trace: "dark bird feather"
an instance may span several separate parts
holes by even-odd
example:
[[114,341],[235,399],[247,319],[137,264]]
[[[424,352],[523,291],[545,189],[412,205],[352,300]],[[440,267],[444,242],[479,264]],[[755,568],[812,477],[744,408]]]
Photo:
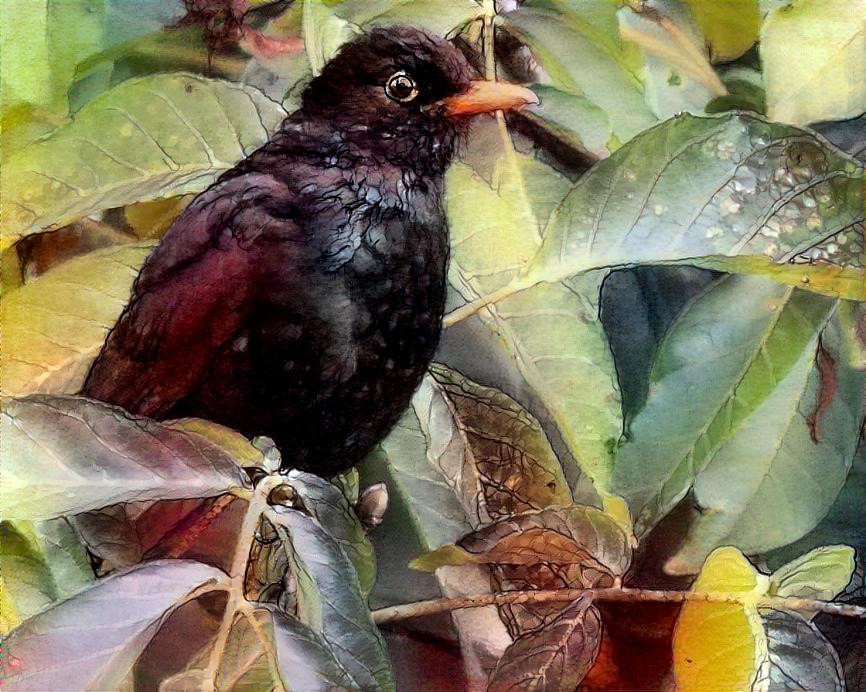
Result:
[[285,120],[273,137],[197,197],[177,219],[144,265],[128,304],[89,373],[82,394],[158,419],[196,416],[224,424],[249,436],[269,435],[281,450],[285,465],[329,476],[358,462],[396,423],[421,379],[438,342],[445,297],[448,239],[442,202],[443,174],[466,134],[470,115],[498,107],[516,107],[531,100],[531,93],[514,86],[477,88],[464,57],[448,42],[411,28],[376,29],[346,45],[307,87],[300,109]]

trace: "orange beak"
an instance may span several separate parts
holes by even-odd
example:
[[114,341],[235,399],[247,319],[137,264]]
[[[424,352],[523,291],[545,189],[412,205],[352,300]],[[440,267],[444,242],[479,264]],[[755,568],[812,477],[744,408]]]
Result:
[[466,116],[500,110],[518,109],[526,105],[539,103],[538,97],[528,88],[521,86],[502,82],[482,80],[476,80],[471,82],[470,88],[464,93],[442,99],[439,103],[444,109],[445,116]]

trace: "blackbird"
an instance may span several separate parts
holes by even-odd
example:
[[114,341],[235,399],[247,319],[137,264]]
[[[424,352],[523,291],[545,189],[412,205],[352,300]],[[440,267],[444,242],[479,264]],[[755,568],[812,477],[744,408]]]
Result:
[[375,29],[346,44],[303,91],[301,108],[285,119],[271,139],[197,196],[176,220],[146,262],[133,287],[132,297],[87,376],[82,394],[157,419],[197,416],[223,424],[250,436],[268,435],[281,451],[284,465],[328,476],[353,466],[393,428],[420,382],[439,339],[444,306],[449,245],[442,200],[444,171],[466,136],[472,115],[537,102],[532,92],[520,86],[475,80],[464,56],[447,41],[410,27]]

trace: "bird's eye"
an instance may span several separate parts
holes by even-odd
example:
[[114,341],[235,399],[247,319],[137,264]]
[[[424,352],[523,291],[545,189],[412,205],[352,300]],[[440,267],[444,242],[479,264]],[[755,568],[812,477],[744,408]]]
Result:
[[409,74],[404,71],[400,71],[393,74],[388,80],[385,86],[385,91],[388,97],[397,102],[406,103],[411,101],[418,95],[418,88],[416,82]]

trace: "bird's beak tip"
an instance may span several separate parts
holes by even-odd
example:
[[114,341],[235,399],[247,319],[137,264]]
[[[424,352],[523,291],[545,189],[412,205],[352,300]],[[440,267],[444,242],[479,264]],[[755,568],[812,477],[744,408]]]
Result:
[[477,80],[470,83],[469,89],[463,93],[443,99],[440,104],[444,109],[445,114],[451,116],[465,116],[502,110],[515,110],[526,106],[540,103],[538,96],[529,88],[519,85],[489,80]]

